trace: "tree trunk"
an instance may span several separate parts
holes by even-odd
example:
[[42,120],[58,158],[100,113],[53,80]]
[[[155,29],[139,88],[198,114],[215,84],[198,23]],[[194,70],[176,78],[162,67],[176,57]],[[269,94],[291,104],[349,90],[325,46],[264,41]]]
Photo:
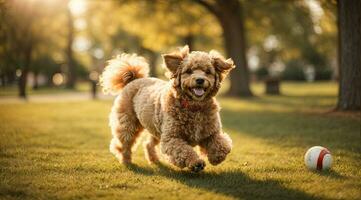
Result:
[[150,72],[149,72],[151,77],[157,77],[156,69],[157,55],[155,52],[151,51],[149,54],[149,60],[150,68]]
[[361,1],[345,0],[338,0],[338,8],[339,44],[339,91],[337,110],[346,110],[359,111],[361,107],[361,58],[360,54],[361,50]]
[[280,95],[280,79],[276,77],[268,77],[267,79],[266,77],[265,84],[265,93],[269,95]]
[[91,86],[91,90],[92,98],[93,100],[97,99],[97,81],[91,80],[90,79]]
[[19,79],[18,85],[19,93],[19,97],[25,99],[27,98],[26,88],[27,82],[27,78],[29,70],[31,60],[32,50],[32,44],[28,44],[30,45],[25,49],[24,54],[24,64],[23,69],[21,73],[21,75]]
[[69,7],[67,10],[68,24],[68,34],[66,51],[67,61],[68,71],[66,87],[70,89],[74,89],[76,80],[76,67],[74,62],[73,53],[72,47],[74,38],[74,32],[73,17]]
[[33,89],[36,90],[39,88],[38,80],[39,72],[37,71],[33,71],[33,80],[34,78],[33,82],[34,81],[33,85]]
[[1,86],[4,87],[6,86],[6,74],[5,73],[1,73],[1,79],[0,77],[1,81]]
[[149,75],[152,77],[157,77],[156,68],[157,61],[158,55],[157,53],[150,49],[146,48],[142,46],[140,46],[140,54],[146,54],[146,56],[149,61]]
[[48,74],[46,77],[46,86],[49,87],[53,87],[54,85],[52,78],[53,78],[54,74]]
[[189,33],[184,37],[184,42],[186,46],[187,44],[190,50],[194,50],[194,38],[193,34]]
[[194,0],[198,3],[203,6],[216,16],[223,30],[223,35],[225,44],[225,48],[229,57],[230,57],[235,61],[236,68],[231,71],[230,74],[231,85],[230,89],[227,93],[227,95],[237,97],[241,96],[248,97],[253,95],[250,89],[250,82],[248,66],[246,54],[246,43],[244,25],[244,20],[241,2],[238,0],[218,0],[213,4],[207,1],[203,0]]
[[23,68],[21,75],[19,79],[18,85],[19,93],[19,97],[25,99],[27,98],[26,87],[28,71],[24,66],[24,70]]
[[5,76],[6,80],[6,84],[9,85],[13,85],[16,81],[16,74],[15,70],[11,70],[5,73],[7,74]]

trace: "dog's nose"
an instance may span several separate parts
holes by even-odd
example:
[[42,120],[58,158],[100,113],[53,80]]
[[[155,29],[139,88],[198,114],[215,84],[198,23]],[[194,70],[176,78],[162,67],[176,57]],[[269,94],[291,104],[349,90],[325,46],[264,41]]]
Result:
[[204,83],[204,79],[200,78],[198,78],[197,77],[196,82],[198,85],[202,85]]

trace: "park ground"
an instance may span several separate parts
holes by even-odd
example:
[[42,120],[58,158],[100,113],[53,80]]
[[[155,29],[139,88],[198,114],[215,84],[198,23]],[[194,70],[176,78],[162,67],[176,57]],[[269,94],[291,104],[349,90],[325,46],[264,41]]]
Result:
[[[361,199],[361,158],[360,113],[343,113],[331,112],[337,100],[337,83],[324,83],[286,83],[282,85],[283,96],[264,96],[260,84],[253,87],[259,97],[248,99],[219,98],[222,108],[221,113],[224,129],[233,139],[234,148],[225,162],[215,167],[208,163],[204,172],[197,174],[175,168],[163,161],[158,165],[148,165],[144,158],[141,144],[134,154],[134,165],[123,166],[108,152],[108,146],[111,136],[106,122],[112,103],[109,99],[95,101],[83,99],[75,101],[0,101],[0,199],[350,199]],[[319,144],[330,149],[333,155],[334,163],[332,170],[327,172],[314,172],[306,169],[303,162],[303,156],[308,148]]]

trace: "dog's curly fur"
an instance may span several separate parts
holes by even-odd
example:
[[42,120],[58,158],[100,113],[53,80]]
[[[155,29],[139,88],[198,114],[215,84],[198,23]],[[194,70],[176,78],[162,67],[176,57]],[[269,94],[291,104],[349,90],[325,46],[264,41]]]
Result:
[[151,163],[157,162],[159,158],[155,147],[160,144],[162,154],[166,155],[171,163],[181,168],[187,167],[194,171],[200,171],[205,167],[205,163],[192,148],[198,145],[203,153],[207,156],[210,163],[215,166],[225,160],[226,156],[231,151],[232,142],[229,136],[222,131],[218,105],[216,101],[215,96],[218,91],[223,80],[230,70],[235,67],[231,59],[225,60],[216,50],[208,53],[196,51],[189,53],[189,48],[186,46],[178,51],[170,54],[162,55],[170,78],[168,82],[154,78],[148,78],[148,65],[144,58],[136,55],[123,54],[110,61],[103,73],[100,80],[104,92],[118,95],[115,100],[110,116],[110,125],[113,136],[110,146],[110,151],[123,163],[131,163],[132,148],[144,127],[150,133],[144,147],[147,160]]

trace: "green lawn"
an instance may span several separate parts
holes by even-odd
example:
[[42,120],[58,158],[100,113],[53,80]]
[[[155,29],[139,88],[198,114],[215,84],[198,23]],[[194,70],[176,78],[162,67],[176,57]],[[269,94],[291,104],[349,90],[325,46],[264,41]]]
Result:
[[[361,199],[361,157],[360,114],[329,113],[336,101],[337,87],[335,83],[287,83],[282,86],[283,96],[266,96],[260,95],[256,98],[242,100],[227,98],[220,98],[222,109],[221,113],[225,131],[231,135],[235,147],[225,162],[215,167],[208,164],[204,172],[196,174],[176,169],[165,162],[160,165],[151,166],[146,163],[140,144],[134,156],[134,165],[126,167],[121,165],[108,151],[108,145],[111,137],[107,124],[107,117],[112,101],[91,101],[40,103],[27,103],[23,102],[0,104],[0,199],[176,199]],[[303,156],[308,148],[317,145],[321,145],[329,148],[333,154],[334,164],[332,171],[322,173],[309,171],[304,167]],[[259,95],[262,91],[261,85],[255,85],[253,89]]]

